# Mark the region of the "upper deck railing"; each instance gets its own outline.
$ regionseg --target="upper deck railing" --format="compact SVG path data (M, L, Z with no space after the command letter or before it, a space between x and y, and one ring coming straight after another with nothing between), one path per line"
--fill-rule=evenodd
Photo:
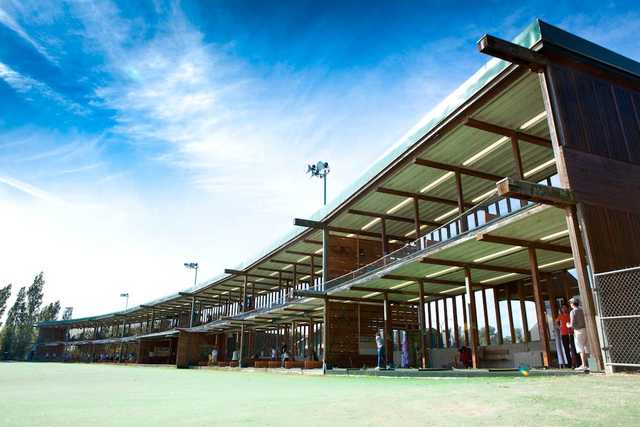
M469 232L485 226L490 223L519 211L533 203L511 198L502 197L494 194L489 196L468 210L454 217L446 223L400 248L387 254L373 262L343 275L311 288L308 290L323 292L337 287L343 284L387 267L392 264L406 259L412 255L441 245Z

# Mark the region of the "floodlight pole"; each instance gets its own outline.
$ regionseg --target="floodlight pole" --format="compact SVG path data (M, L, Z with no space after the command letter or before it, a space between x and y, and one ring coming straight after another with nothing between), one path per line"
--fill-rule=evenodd
M327 202L327 175L329 175L325 173L323 177L323 185L324 189L323 196L323 205L326 206Z

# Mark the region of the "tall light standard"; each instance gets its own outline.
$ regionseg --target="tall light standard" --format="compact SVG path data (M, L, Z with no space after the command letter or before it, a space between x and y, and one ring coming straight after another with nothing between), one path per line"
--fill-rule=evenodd
M194 281L194 287L196 286L197 282L197 275L199 266L198 263L191 262L189 263L183 263L186 268L195 270ZM195 296L192 297L191 309L191 313L190 318L189 327L192 327L195 313L194 314L195 308Z
M194 283L194 287L197 283L197 275L199 266L198 263L191 262L189 263L184 263L184 267L188 268L189 269L193 269L195 270Z
M324 187L323 196L323 205L326 205L327 201L327 176L330 171L329 165L327 162L319 161L314 165L307 165L307 173L312 177L317 177L323 179L323 189Z
M120 296L122 298L126 298L125 305L125 312L128 308L129 293L121 293Z

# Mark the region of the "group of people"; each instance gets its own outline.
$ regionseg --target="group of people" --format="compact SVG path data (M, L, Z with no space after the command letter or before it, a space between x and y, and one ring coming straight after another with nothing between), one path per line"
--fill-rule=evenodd
M560 312L556 318L555 322L560 334L561 346L558 344L558 358L560 366L564 366L572 368L580 362L580 366L575 367L575 371L584 371L588 370L588 358L589 352L585 318L584 312L578 298L574 297L569 300L571 311L566 304L562 305Z

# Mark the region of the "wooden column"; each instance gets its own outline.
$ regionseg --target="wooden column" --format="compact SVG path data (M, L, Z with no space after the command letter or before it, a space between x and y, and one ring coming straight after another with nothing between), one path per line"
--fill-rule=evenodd
M311 357L315 352L315 325L314 321L311 319L309 320L308 335L307 343L308 355Z
M392 333L391 310L390 303L388 297L388 293L383 293L384 299L384 331L385 353L387 363L388 367L393 365L393 356Z
M330 280L329 273L329 268L328 264L329 260L329 248L328 248L330 236L329 229L325 227L322 234L323 236L322 240L323 246L322 245L323 250L322 263L322 277L323 289L325 284Z
M490 337L489 324L488 308L487 306L486 289L482 287L482 294L483 314L484 322L485 326L484 331L485 340L487 344L487 345L491 345Z
M419 300L418 315L420 334L420 344L421 362L421 366L423 369L427 368L427 357L425 341L426 337L426 320L425 311L424 288L424 282L418 282Z
M493 291L494 303L494 307L496 319L496 323L497 329L496 334L497 344L503 345L503 331L501 315L498 296L498 288L494 286Z
M295 290L297 283L297 264L293 264L293 287Z
M440 325L439 300L434 301L434 302L436 318L436 326L438 339L436 344L439 349L441 346L442 338L442 334L440 326Z
M432 302L428 302L427 305L428 323L428 327L429 337L428 335L429 343L429 349L432 349L433 345L432 340L432 328L433 330L432 324L431 303Z
M522 161L519 144L518 139L516 135L511 135L511 143L512 151L514 159L514 168L515 176L520 180L524 179L524 173Z
M244 320L241 324L239 342L239 354L238 367L241 368L242 366L243 357L244 337Z
M604 369L604 365L595 316L596 312L586 261L586 254L585 247L578 221L576 207L566 209L565 214L568 227L579 291L580 295L581 307L584 312L589 348L591 354L595 359L599 369Z
M315 285L315 265L314 260L315 258L312 254L310 257L310 265L311 269L310 276L310 287L316 286Z
M461 214L465 211L464 198L462 183L462 177L459 172L455 172L456 189L457 195L458 209L458 213ZM464 232L468 230L468 225L467 218L462 218L461 216L460 221L461 227L460 232Z
M521 281L518 285L518 293L520 305L521 314L523 330L523 338L526 343L530 342L530 336L526 311L524 290L524 286Z
M549 368L551 365L551 353L549 341L549 334L547 326L547 321L543 297L542 294L542 286L540 272L538 268L538 262L535 248L529 247L528 250L532 281L534 300L535 300L538 328L539 334L542 346L543 363L545 368Z
M456 348L460 348L460 342L459 329L457 311L457 306L456 297L455 295L452 299L453 322L454 336L454 340Z
M463 311L462 309L463 317L463 326L464 340L465 346L470 346L470 342L467 312L466 296L464 293L462 296L462 305Z
M247 311L246 308L246 300L247 284L248 278L247 280L247 275L244 275L243 278L242 297L242 310L243 312Z
M384 218L381 218L380 222L381 224L381 237L382 243L381 241L382 247L382 251L383 255L389 254L388 253L388 242L386 230L386 222Z
M419 204L419 200L417 197L413 197L414 213L414 222L416 235L416 239L420 237L421 227L420 221Z
M471 272L469 268L465 267L464 269L465 273L465 283L467 298L467 305L466 307L469 326L470 345L472 356L472 364L473 368L479 368L478 346L477 323L477 313Z
M325 296L323 301L324 305L323 315L322 334L322 353L323 373L326 373L327 363L328 344L327 335L328 316L327 314L328 304L328 300L326 296ZM326 253L322 255L326 256Z
M443 309L444 319L445 335L446 343L445 347L447 348L451 346L450 334L448 317L447 298L445 298L441 301L443 301Z
M195 296L193 296L192 299L191 304L190 317L189 322L189 326L190 328L193 327L193 322L195 315Z

